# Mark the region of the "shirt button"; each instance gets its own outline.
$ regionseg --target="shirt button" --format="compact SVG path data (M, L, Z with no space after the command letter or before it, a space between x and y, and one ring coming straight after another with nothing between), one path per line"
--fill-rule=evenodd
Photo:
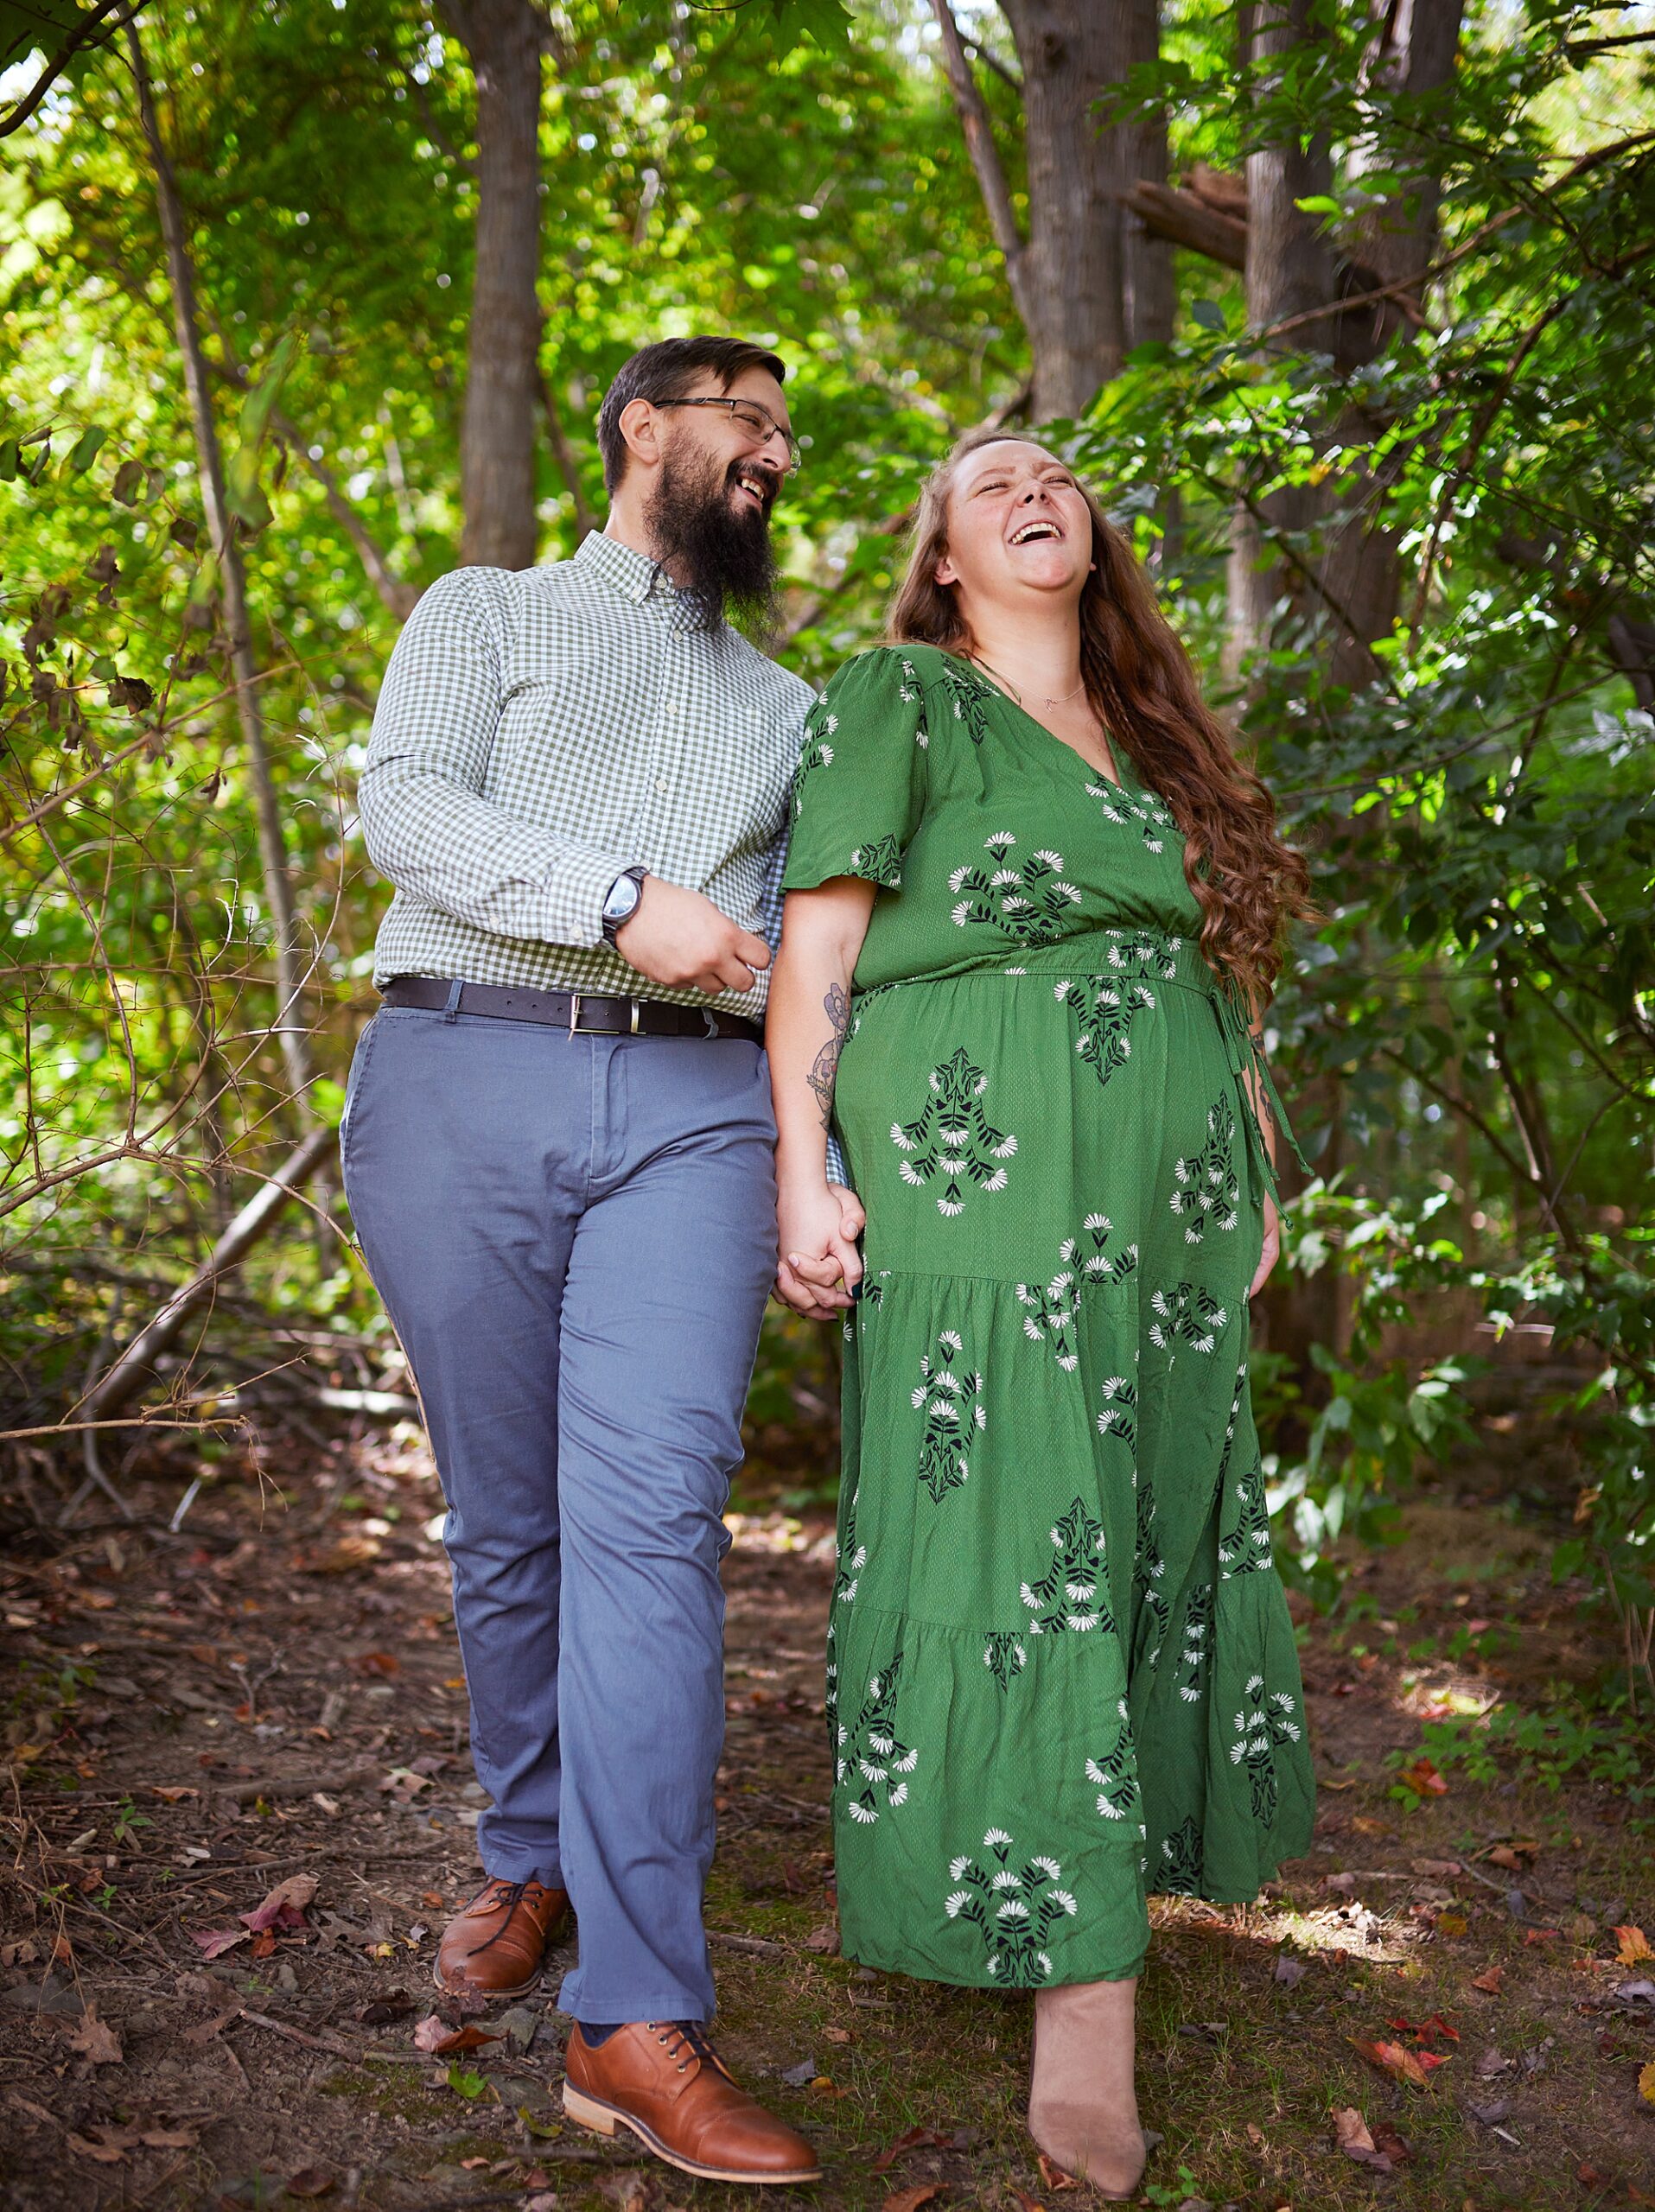
M667 779L656 779L654 788L657 793L665 795L670 787Z
M669 716L674 715L678 712L677 702L669 698L663 704L663 714Z

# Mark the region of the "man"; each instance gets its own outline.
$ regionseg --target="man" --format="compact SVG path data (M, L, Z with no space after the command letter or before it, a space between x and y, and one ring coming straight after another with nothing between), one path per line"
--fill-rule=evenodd
M442 1936L438 1983L501 1998L531 1987L572 1899L581 1959L558 1994L570 2014L565 2108L608 2134L620 2124L685 2172L732 2182L809 2182L819 2173L811 2145L735 2087L704 2034L715 2003L701 1915L723 1725L722 1516L775 1252L773 1116L758 1026L778 925L786 800L811 693L729 626L727 609L762 615L774 595L767 517L797 453L775 355L729 338L651 345L621 368L598 416L611 514L570 561L519 572L462 568L430 587L402 632L385 676L360 795L368 855L396 891L377 943L375 976L385 1001L359 1046L341 1141L347 1193L370 1268L415 1370L449 1508L446 1528L478 1777L493 1803L478 1825L485 1885Z

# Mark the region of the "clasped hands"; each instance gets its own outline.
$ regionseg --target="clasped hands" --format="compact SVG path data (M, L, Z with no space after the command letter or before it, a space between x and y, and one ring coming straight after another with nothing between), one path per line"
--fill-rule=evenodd
M826 1319L850 1306L862 1282L864 1267L856 1243L865 1224L865 1212L854 1193L843 1185L824 1180L798 1186L783 1184L779 1197L780 1258L775 1293L791 1309L809 1319Z

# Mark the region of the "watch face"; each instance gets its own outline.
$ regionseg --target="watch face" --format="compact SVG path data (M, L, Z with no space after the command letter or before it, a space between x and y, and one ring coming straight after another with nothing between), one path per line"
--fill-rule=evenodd
M640 895L640 887L635 880L628 875L618 880L613 887L603 909L604 918L610 920L621 920L630 915L637 905Z

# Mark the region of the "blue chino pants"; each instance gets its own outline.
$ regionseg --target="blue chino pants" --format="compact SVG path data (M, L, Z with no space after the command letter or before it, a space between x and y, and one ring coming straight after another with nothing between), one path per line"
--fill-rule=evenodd
M559 1992L563 2009L590 2022L711 2018L715 2001L700 1909L714 1845L713 1788L723 1738L722 1522L764 1305L776 1266L774 1128L764 1054L747 1040L574 1036L539 1025L385 1007L359 1043L341 1140L345 1185L368 1266L415 1371L448 1508L445 1529L479 1781L493 1802L478 1828L487 1872L567 1888L578 1920L581 1961Z

